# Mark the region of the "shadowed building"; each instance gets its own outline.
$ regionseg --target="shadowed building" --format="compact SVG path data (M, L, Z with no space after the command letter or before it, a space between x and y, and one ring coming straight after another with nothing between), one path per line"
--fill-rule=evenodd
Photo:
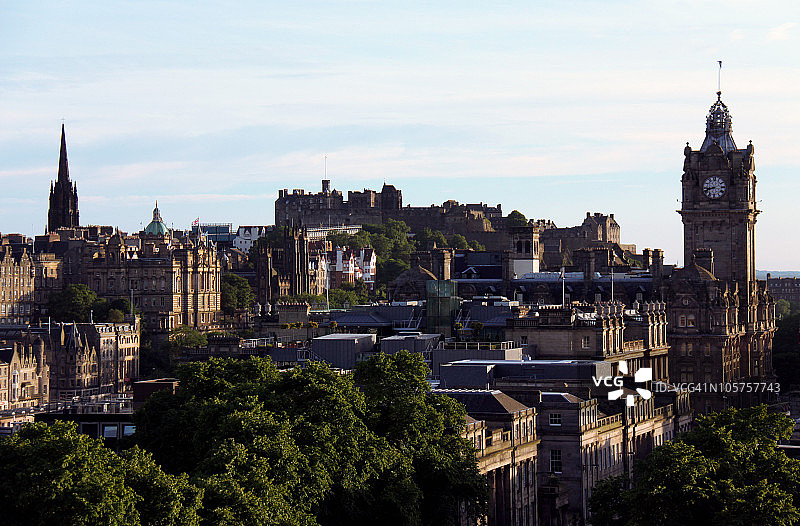
M47 232L52 232L62 227L71 228L79 226L78 198L76 185L70 181L69 175L66 144L64 125L62 124L61 142L58 175L55 184L51 184L49 200L48 225Z

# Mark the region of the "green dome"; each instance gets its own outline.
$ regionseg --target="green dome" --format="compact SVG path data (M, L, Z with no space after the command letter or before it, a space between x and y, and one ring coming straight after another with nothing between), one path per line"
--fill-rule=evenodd
M169 230L163 221L160 214L156 200L156 206L153 211L153 217L152 221L148 224L144 231L145 235L161 236L165 236L169 235Z

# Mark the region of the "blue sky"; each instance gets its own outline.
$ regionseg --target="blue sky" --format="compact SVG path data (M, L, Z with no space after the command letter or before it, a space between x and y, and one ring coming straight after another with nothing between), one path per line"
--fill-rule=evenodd
M185 228L198 215L204 223L271 224L278 188L319 190L327 154L327 174L337 190L378 189L386 181L402 189L406 204L425 206L448 199L496 204L565 226L579 224L587 211L616 214L624 242L665 249L668 262L682 262L682 226L677 213L685 141L698 149L703 137L705 116L717 90L717 60L724 60L722 95L732 112L735 139L741 147L754 140L762 214L757 227L758 269L800 269L800 249L794 242L800 161L795 145L800 114L800 7L794 2L466 2L20 2L0 1L0 232L41 233L45 229L49 183L56 176L61 121L66 123L71 177L78 183L82 223L113 224L132 232L148 222L156 198L166 222Z

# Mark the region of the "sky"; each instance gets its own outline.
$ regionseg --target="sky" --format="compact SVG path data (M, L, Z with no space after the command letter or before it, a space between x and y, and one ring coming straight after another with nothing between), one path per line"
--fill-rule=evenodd
M50 183L57 175L61 123L65 123L71 179L77 182L81 224L109 224L134 232L149 223L156 199L165 221L176 228L188 228L193 220L249 225L272 224L277 190L299 188L317 192L325 175L338 190L380 189L384 181L402 189L404 204L426 206L453 199L463 203L488 203L567 226L579 225L587 212L615 213L623 242L665 250L666 263L682 263L682 225L678 214L684 145L700 148L709 107L717 98L718 60L722 60L722 97L733 115L733 136L741 148L754 141L758 182L757 269L800 270L800 246L795 235L800 159L796 145L800 120L800 6L797 2L689 1L500 2L244 1L23 2L0 0L0 232L44 233Z

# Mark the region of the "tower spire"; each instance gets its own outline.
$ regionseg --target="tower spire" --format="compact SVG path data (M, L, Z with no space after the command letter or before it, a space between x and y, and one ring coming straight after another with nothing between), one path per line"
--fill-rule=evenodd
M65 134L65 128L62 122L61 139L59 162L59 166L57 180L60 181L65 182L69 180L69 175L67 153L66 141Z
M48 222L48 231L53 232L59 228L64 227L70 228L79 226L79 220L77 186L70 180L69 175L65 131L65 126L62 122L58 175L55 184L51 183L51 189L49 201Z

